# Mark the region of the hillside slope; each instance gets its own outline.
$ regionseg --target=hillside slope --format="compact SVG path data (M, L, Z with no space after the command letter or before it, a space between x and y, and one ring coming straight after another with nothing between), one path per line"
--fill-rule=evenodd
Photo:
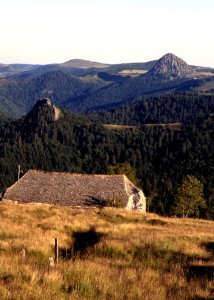
M54 103L63 107L63 102L65 102L69 99L75 99L80 96L90 93L94 91L100 87L100 82L92 83L86 83L82 81L78 78L65 73L60 71L46 73L40 76L33 78L21 79L23 78L16 78L0 79L0 110L11 116L18 116L25 115L32 108L35 103L35 99L42 99L50 96L54 99Z
M25 114L32 108L35 103L32 99L41 99L45 97L51 97L54 103L68 109L77 112L87 112L92 110L109 109L120 106L125 103L130 103L143 96L147 97L153 95L158 95L178 91L185 91L210 92L214 91L214 77L212 72L201 72L199 68L193 67L186 64L183 60L172 54L166 54L158 61L152 61L144 63L117 64L113 65L103 64L78 59L69 61L62 64L54 64L41 66L25 65L6 66L9 68L16 69L14 76L4 77L4 71L0 72L1 76L6 78L0 78L0 110L12 117L19 117ZM4 70L5 66L0 69Z
M0 297L5 300L14 299L28 300L33 299L64 299L94 300L115 299L119 300L130 299L157 299L161 300L170 299L212 299L213 265L213 222L191 219L162 218L153 214L130 213L119 209L87 210L88 211L74 210L64 207L42 205L24 205L6 204L0 203L1 214L0 233L1 250L0 255ZM53 267L54 251L54 245L56 236L58 238L59 260Z
M99 122L108 124L129 125L159 124L180 123L184 125L197 123L197 119L207 118L214 114L214 94L175 93L169 93L166 95L162 95L154 96L149 98L145 97L133 102L111 110L98 112L89 113L88 117L95 122Z
M63 67L78 68L88 69L93 68L107 68L111 65L99 63L98 62L94 62L86 60L78 59L73 59L61 64L60 63L60 67Z
M17 164L21 165L23 172L27 172L30 169L38 169L50 171L56 171L97 174L107 174L110 165L129 164L136 172L137 177L146 195L151 198L150 210L167 215L173 214L174 196L177 187L185 175L190 174L198 178L204 185L204 193L207 205L206 209L200 211L200 216L208 218L214 218L213 196L214 178L213 170L214 136L214 125L209 103L209 98L204 98L204 106L200 102L204 96L194 100L193 96L180 95L173 98L151 99L152 105L147 102L142 102L140 108L147 107L147 113L156 125L150 126L132 126L116 128L109 128L100 124L90 121L89 117L76 115L70 112L62 110L58 119L54 118L52 105L46 105L46 101L40 105L36 105L28 115L19 120L0 126L0 188L2 192L17 179ZM162 108L172 113L168 118L177 122L181 119L183 123L177 127L169 126L158 126L160 118L160 104L169 103ZM122 115L127 119L127 111L125 107ZM130 112L134 117L137 106ZM191 113L195 114L197 118L188 118ZM144 120L148 120L149 116L143 115ZM186 103L183 111L181 103ZM176 114L176 105L179 110Z

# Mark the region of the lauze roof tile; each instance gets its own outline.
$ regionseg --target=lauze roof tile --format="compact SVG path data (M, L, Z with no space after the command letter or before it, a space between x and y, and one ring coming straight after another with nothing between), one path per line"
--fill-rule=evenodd
M3 201L10 200L22 203L45 203L72 206L92 206L120 204L119 205L128 209L139 210L145 212L146 208L146 203L144 193L132 184L125 175L96 175L55 172L49 172L33 170L29 170L22 178L13 185L7 189L3 197Z

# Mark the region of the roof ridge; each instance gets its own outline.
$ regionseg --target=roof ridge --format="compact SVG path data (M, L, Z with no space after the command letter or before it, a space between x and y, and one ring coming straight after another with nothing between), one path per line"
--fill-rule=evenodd
M123 177L128 179L126 175L124 174L96 174L80 173L76 173L64 172L52 171L38 170L34 169L30 169L25 173L24 177L27 173L31 172L34 173L55 174L64 174L80 176L88 176L92 177L93 176L97 176L101 177L102 176L111 177L115 176L116 177Z

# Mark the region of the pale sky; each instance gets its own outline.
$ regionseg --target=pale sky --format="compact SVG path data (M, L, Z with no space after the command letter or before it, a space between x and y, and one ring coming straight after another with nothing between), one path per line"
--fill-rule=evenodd
M179 56L189 64L214 67L214 0L0 0L0 63L33 63L37 64L60 63L76 58L108 63L142 62L157 59L169 52Z

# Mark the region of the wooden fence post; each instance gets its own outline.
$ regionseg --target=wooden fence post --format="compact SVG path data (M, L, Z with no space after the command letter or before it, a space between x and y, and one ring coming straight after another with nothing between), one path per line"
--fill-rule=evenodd
M59 255L58 243L58 239L56 238L55 238L55 261L57 264Z

